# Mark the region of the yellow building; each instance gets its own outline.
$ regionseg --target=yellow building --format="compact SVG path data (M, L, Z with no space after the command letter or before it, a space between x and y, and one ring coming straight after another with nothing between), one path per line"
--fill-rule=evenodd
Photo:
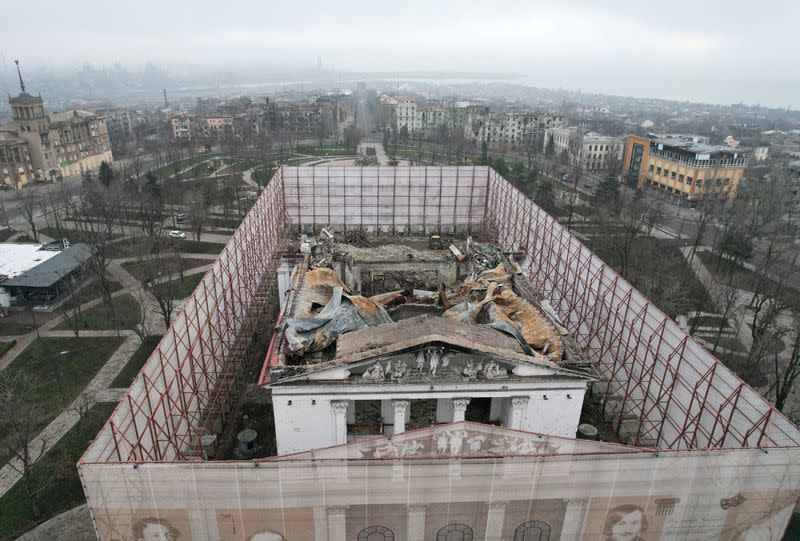
M740 151L731 147L703 144L689 137L677 136L662 136L650 135L646 137L628 135L623 156L622 181L635 188L648 187L661 190L678 198L690 201L695 201L705 198L727 198L731 200L735 197L747 166L748 158Z
M0 130L0 183L18 188L27 184L33 177L33 167L28 144L25 140L17 136L16 132L4 130Z

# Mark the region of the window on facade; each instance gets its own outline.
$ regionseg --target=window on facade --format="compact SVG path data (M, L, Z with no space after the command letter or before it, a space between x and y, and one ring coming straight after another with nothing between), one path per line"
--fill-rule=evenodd
M688 176L686 181L687 185L692 185L693 179L691 176Z
M528 521L518 526L515 531L514 537L514 541L549 541L550 538L551 528L548 523L541 521Z
M658 167L656 172L659 176L662 172L662 168L660 167Z
M731 179L729 178L725 178L724 183L725 185L729 185L731 183Z
M649 167L649 171L652 173L654 170L654 166L651 164Z
M684 182L684 175L682 174L681 173L678 177L679 182L682 183Z
M393 532L388 528L380 526L372 526L364 529L360 531L357 537L357 541L394 541L395 538Z
M450 524L438 530L437 534L436 541L473 541L473 530L469 527L463 524Z
M676 178L676 172L672 171L674 172L671 172L671 179L675 180Z
M703 179L697 179L696 185L699 187L703 185Z

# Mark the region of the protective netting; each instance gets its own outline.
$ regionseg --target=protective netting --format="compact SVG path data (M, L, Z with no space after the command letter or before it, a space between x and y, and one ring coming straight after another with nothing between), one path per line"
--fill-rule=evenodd
M111 418L82 459L79 469L100 539L323 540L415 540L684 539L780 539L800 492L800 437L797 428L706 351L550 217L490 169L477 167L419 168L285 168L278 173L185 306ZM224 417L240 354L284 249L283 234L289 224L306 228L325 226L395 232L466 230L488 234L504 249L528 254L521 265L531 281L598 365L604 409L634 444L650 449L609 447L580 453L567 447L503 458L472 455L462 429L447 428L446 447L406 456L329 458L300 456L279 461L241 462L200 461L192 452L201 433L216 431Z

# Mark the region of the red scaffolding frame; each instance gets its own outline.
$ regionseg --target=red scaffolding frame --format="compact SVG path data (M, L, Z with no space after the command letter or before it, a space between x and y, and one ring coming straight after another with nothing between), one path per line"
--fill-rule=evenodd
M326 226L338 230L357 228L379 233L477 231L490 235L501 249L527 254L522 265L532 285L546 298L584 349L593 357L605 385L603 403L615 402L615 425L635 419L630 444L668 449L685 449L800 446L800 433L797 428L566 230L498 174L487 167L345 167L337 168L285 167L278 171L178 316L81 462L167 462L193 459L199 436L210 431L219 432L241 380L241 360L251 352L252 336L262 321L290 225L304 230Z

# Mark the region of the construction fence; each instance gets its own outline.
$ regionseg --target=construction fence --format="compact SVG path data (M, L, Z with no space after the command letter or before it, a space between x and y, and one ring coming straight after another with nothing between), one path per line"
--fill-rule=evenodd
M78 466L100 540L144 539L146 533L159 532L163 539L364 541L405 539L466 540L611 539L619 523L636 522L636 539L780 539L800 493L800 433L794 425L718 361L553 219L491 169L483 167L339 168L286 168L279 171L198 287ZM493 458L421 455L412 460L298 459L255 461L203 461L196 451L199 437L221 431L231 395L242 382L238 370L285 249L287 229L305 230L323 227L393 233L462 231L487 235L505 250L524 253L523 270L596 363L603 380L594 389L621 436L636 448L582 453L550 452L528 457Z

